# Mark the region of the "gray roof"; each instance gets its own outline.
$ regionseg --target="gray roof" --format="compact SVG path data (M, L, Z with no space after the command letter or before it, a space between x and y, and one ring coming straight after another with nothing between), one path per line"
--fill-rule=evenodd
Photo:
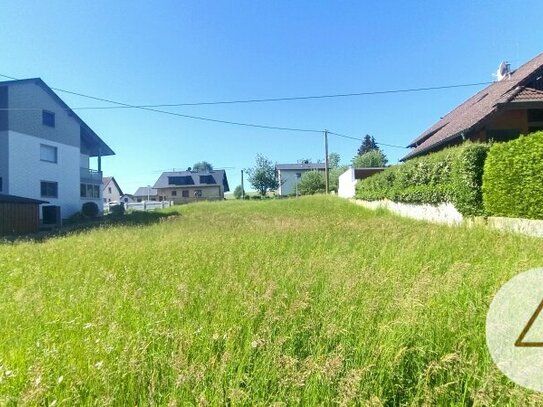
M24 84L29 83L33 83L39 86L43 89L64 109L79 123L82 129L81 134L81 139L87 146L92 157L100 155L105 156L115 155L112 149L87 125L63 100L40 78L30 78L32 79L13 80L0 82L0 86L7 86Z
M324 170L325 168L325 164L323 163L297 163L295 164L276 164L276 170Z
M223 185L224 189L224 192L229 192L229 187L225 170L213 170L208 172L185 171L167 172L162 173L158 180L156 182L153 187L157 189L161 188L182 187L203 187L213 185ZM175 183L170 183L173 178L177 178Z
M158 194L157 190L153 188L143 187L139 187L133 196L138 197L157 196Z
M40 204L49 203L46 201L38 200L34 199L17 196L14 195L0 194L0 203L9 203L30 204Z

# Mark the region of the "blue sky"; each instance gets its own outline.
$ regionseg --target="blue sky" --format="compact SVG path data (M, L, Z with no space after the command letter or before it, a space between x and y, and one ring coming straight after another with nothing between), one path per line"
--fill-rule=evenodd
M41 77L48 85L132 104L158 104L345 93L459 84L490 81L501 60L508 60L514 68L542 52L540 22L543 6L540 1L372 1L99 1L22 1L2 3L0 17L0 73L20 78ZM281 164L304 158L323 159L323 142L321 134L281 132L208 123L139 110L78 110L79 114L118 154L103 160L104 175L114 175L126 192L132 193L140 186L154 183L163 169L183 169L202 159L227 170L232 190L239 182L239 170L252 166L258 152ZM169 111L226 120L279 126L330 130L356 137L370 134L383 143L404 145L481 87L473 87L425 92L272 103L179 107ZM346 164L356 153L358 142L330 136L330 152L338 152ZM58 93L72 107L108 105L72 95ZM391 162L396 162L407 150L384 147Z

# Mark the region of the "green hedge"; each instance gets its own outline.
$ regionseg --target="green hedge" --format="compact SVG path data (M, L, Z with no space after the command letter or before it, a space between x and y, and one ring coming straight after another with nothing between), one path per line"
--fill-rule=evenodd
M483 195L485 210L489 215L537 219L543 219L543 132L537 132L506 143L498 143L491 146L484 169L483 186Z
M390 199L397 202L438 204L444 202L451 202L463 214L467 216L483 215L482 192L482 183L483 169L488 149L488 145L480 144L466 143L460 146L450 148L425 156L410 160L403 164L393 166L380 173L361 181L357 185L357 198L368 200Z

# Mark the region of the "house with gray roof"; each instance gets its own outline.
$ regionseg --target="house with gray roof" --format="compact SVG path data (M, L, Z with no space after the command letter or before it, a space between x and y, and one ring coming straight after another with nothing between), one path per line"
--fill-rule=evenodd
M80 210L85 202L95 202L101 211L103 207L102 188L102 158L116 153L40 78L0 82L0 193L13 195L38 200L46 200L51 205L60 208L60 212L55 208L46 208L41 204L40 217L43 218L44 212L52 209L62 218L67 218ZM94 162L94 169L90 166L92 158Z
M465 140L480 141L507 141L532 132L543 129L543 52L517 69L511 71L508 64L502 63L497 75L499 79L468 99L443 117L428 129L412 141L408 146L412 149L402 160L403 161L461 143Z
M133 195L133 199L137 202L152 201L158 201L158 192L156 189L149 187L151 186L147 186L145 187L139 187Z
M279 185L277 192L278 195L285 196L297 194L297 185L304 172L312 171L325 171L325 163L312 163L305 161L301 163L291 164L276 164L275 169L277 178Z
M159 200L172 201L176 204L180 204L203 200L223 200L225 192L229 192L229 186L225 170L213 170L204 172L190 171L184 171L166 172L162 173L153 187L157 191Z

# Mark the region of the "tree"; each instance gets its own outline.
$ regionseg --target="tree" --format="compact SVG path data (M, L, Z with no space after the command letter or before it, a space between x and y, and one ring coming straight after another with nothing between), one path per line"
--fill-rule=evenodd
M256 163L255 167L249 168L247 171L249 183L258 191L260 195L265 196L268 191L273 191L278 188L279 184L277 178L276 179L275 167L269 159L259 153L256 158Z
M363 154L353 158L352 163L353 167L358 168L378 167L382 167L386 165L388 161L384 153L378 149L376 150L371 150Z
M328 159L329 168L332 169L336 168L339 166L340 160L340 155L337 153L332 152L332 153L329 154Z
M198 162L193 165L192 170L198 172L208 172L213 170L213 165L210 163L206 161L200 161L202 162Z
M343 174L349 167L347 166L337 166L336 168L332 168L330 171L330 179L329 190L337 192L339 188L339 176Z
M380 150L376 142L374 137L367 134L364 138L361 145L358 150L358 156L360 156L372 150Z
M299 194L304 195L311 195L317 193L321 193L325 192L325 175L323 171L307 171L302 175L298 184L298 190Z
M241 185L238 185L234 190L233 194L236 199L241 199L241 198L243 194L243 190Z

